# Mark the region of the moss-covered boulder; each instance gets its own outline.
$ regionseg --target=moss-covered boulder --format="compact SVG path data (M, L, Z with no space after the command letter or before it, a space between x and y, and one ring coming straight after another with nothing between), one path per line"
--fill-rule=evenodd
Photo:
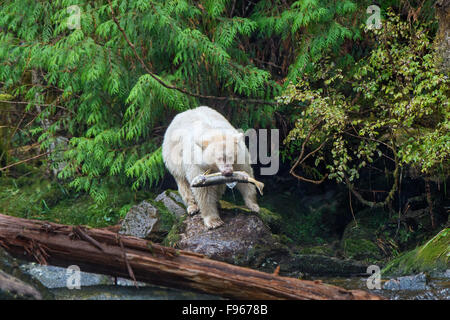
M172 207L166 207L164 203L160 201L148 200L143 201L139 204L131 207L121 224L119 233L147 239L157 242L162 242L171 230L177 220L177 215L170 208Z
M146 238L153 232L157 231L158 223L160 220L160 214L157 208L151 205L148 201L144 201L139 204L131 208L122 222L119 232L121 234L133 236L141 238Z
M170 190L166 190L159 195L153 200L160 203L164 205L168 211L174 215L178 218L180 218L184 215L186 214L186 208L182 199L178 191Z
M445 228L431 239L421 246L402 254L387 264L385 268L382 270L382 274L399 276L404 275L415 274L421 272L426 272L432 274L439 274L444 272L450 268L449 262L450 254L450 228Z
M376 243L375 229L368 226L358 221L351 221L345 229L341 242L341 249L345 258L369 262L375 262L381 260L383 257L383 253Z
M334 254L334 248L329 244L325 244L321 245L309 245L297 248L297 252L300 254L311 255L318 255L333 256Z
M277 216L268 210L263 210L263 215L256 214L251 212L247 208L224 201L220 201L220 215L225 224L217 229L207 230L200 215L188 216L184 218L183 225L178 229L179 235L179 239L175 245L179 248L185 250L203 254L213 259L235 264L239 265L257 267L262 264L267 257L279 252L283 251L284 246L280 243L278 238L273 235L268 225L275 225Z
M278 214L264 207L260 207L260 211L258 215L265 224L270 228L271 232L276 233L280 232L282 224L282 217ZM231 212L242 212L250 214L251 210L244 206L237 205L227 201L221 200L220 199L219 203L221 211L226 213Z
M248 267L256 268L263 271L272 272L280 265L280 274L291 276L317 276L330 275L347 276L365 273L367 264L348 259L344 260L328 256L333 254L333 248L328 245L304 247L299 250L287 244L293 245L282 232L284 220L279 214L261 206L259 214L252 213L247 207L223 200L219 200L219 206L220 216L224 222L224 226L211 230L207 230L200 215L189 216L185 214L175 220L171 230L165 238L162 244L176 247L185 250L203 254L213 259ZM177 201L177 191L166 191L158 197L160 205L168 205L165 209L171 211L174 215L178 205L185 208L183 204Z

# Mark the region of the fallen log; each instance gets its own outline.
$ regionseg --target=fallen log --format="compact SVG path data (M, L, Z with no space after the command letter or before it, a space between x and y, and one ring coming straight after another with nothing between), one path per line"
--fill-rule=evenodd
M319 282L302 280L270 274L209 259L203 255L160 245L138 238L120 235L104 229L90 229L78 226L70 226L42 221L18 218L0 214L0 245L13 255L19 258L36 261L41 264L48 264L65 267L72 265L78 265L82 271L106 274L173 288L187 289L234 299L377 299L382 298L360 290L347 290Z

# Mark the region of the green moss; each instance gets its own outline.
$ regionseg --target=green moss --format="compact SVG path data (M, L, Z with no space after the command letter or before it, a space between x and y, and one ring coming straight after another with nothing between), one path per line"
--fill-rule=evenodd
M293 244L293 240L284 234L272 234L273 238L277 240L280 243L285 245L289 245Z
M304 247L299 250L298 251L299 254L306 254L321 255L332 256L334 253L332 248L328 245L319 245L315 246L310 246Z
M260 211L258 215L265 224L270 228L273 233L279 233L282 227L282 217L278 214L266 208L260 207ZM251 213L251 210L244 206L234 204L230 202L224 200L220 200L219 202L221 210L228 211L239 211L247 213Z
M343 244L344 252L345 257L358 260L375 261L381 259L378 248L372 241L365 239L346 239Z
M237 205L230 202L224 200L220 200L219 202L221 210L241 210L245 212L251 212L249 209L243 206Z
M165 238L162 243L163 245L168 246L174 247L180 239L180 234L184 232L184 228L185 226L184 221L186 217L187 216L182 216L182 217L176 220L171 229Z
M177 204L182 207L186 208L184 202L183 204L182 198L178 191L179 190L167 189L166 192L169 197Z
M383 257L379 247L376 244L375 229L370 228L360 223L360 220L357 224L354 220L345 229L341 243L342 250L345 257L347 258L370 262L375 262L381 260Z
M391 275L404 275L422 272L428 272L433 273L438 272L442 272L449 268L450 246L450 228L445 228L425 244L412 250L402 254L393 260L382 270L382 274Z
M160 219L158 225L158 230L159 232L168 233L170 232L173 226L176 222L176 216L166 208L162 202L159 202L151 200L146 200L149 202L153 205L158 209Z
M88 195L84 193L75 192L56 180L50 180L38 174L29 174L17 179L6 177L0 178L0 205L4 214L25 218L44 220L71 225L87 225L93 227L104 227L110 225L117 224L120 217L120 213L122 208L138 203L146 198L152 198L152 196L146 193L134 193L126 189L121 189L121 186L111 186L108 190L107 200L103 203L97 203Z

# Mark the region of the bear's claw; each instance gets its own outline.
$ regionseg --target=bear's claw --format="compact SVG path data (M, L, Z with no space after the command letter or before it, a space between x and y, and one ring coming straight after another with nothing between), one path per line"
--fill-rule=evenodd
M250 203L246 205L252 212L259 213L260 209L261 208L257 205L259 204L254 203Z
M199 209L197 205L195 204L193 204L188 206L187 211L188 215L194 215L199 212Z
M217 228L223 225L224 223L221 219L220 217L208 217L204 218L204 223L206 227L208 230Z

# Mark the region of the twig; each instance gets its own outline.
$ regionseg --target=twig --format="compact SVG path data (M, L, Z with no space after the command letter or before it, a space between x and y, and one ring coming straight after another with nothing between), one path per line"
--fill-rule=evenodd
M51 152L47 152L43 153L33 157L19 161L15 163L8 165L2 168L0 168L0 171L3 171L9 168L25 162L30 161L35 159L49 154Z
M64 107L58 105L48 104L40 104L39 102L39 106L48 107L54 107L59 108L74 114L75 112ZM14 101L4 100L0 100L0 103L5 103L20 104L27 105L34 102L20 101Z
M74 234L75 234L81 238L82 239L90 243L101 251L104 252L104 250L101 244L90 236L79 227L78 226L74 226L72 230Z
M263 64L268 64L266 65L272 66L276 68L282 69L282 67L272 62L264 61L260 59L256 58L251 58L254 60Z
M428 178L425 178L425 188L426 198L428 206L429 213L431 222L431 228L434 229L435 229L436 225L435 222L435 218L433 212L433 202L431 196L431 190L429 180Z
M352 203L352 198L350 189L348 190L349 196L349 203L351 211L352 216L355 223L356 228L358 225L357 221L354 214Z
M124 246L122 241L120 235L117 234L117 240L122 250L124 260L128 271L129 275L133 281L136 288L138 288L137 282L133 271L131 266L128 260Z
M299 156L294 164L291 168L289 172L292 175L298 179L307 182L318 184L322 183L328 177L328 173L324 175L322 179L320 180L313 180L303 177L299 175L294 172L295 168L302 163L309 157L321 149L325 144L327 140L323 141L320 146L308 154L304 157L303 156L305 149L306 144L309 140L313 132L315 131L322 121L320 118L314 125L306 137L302 144L302 148Z

